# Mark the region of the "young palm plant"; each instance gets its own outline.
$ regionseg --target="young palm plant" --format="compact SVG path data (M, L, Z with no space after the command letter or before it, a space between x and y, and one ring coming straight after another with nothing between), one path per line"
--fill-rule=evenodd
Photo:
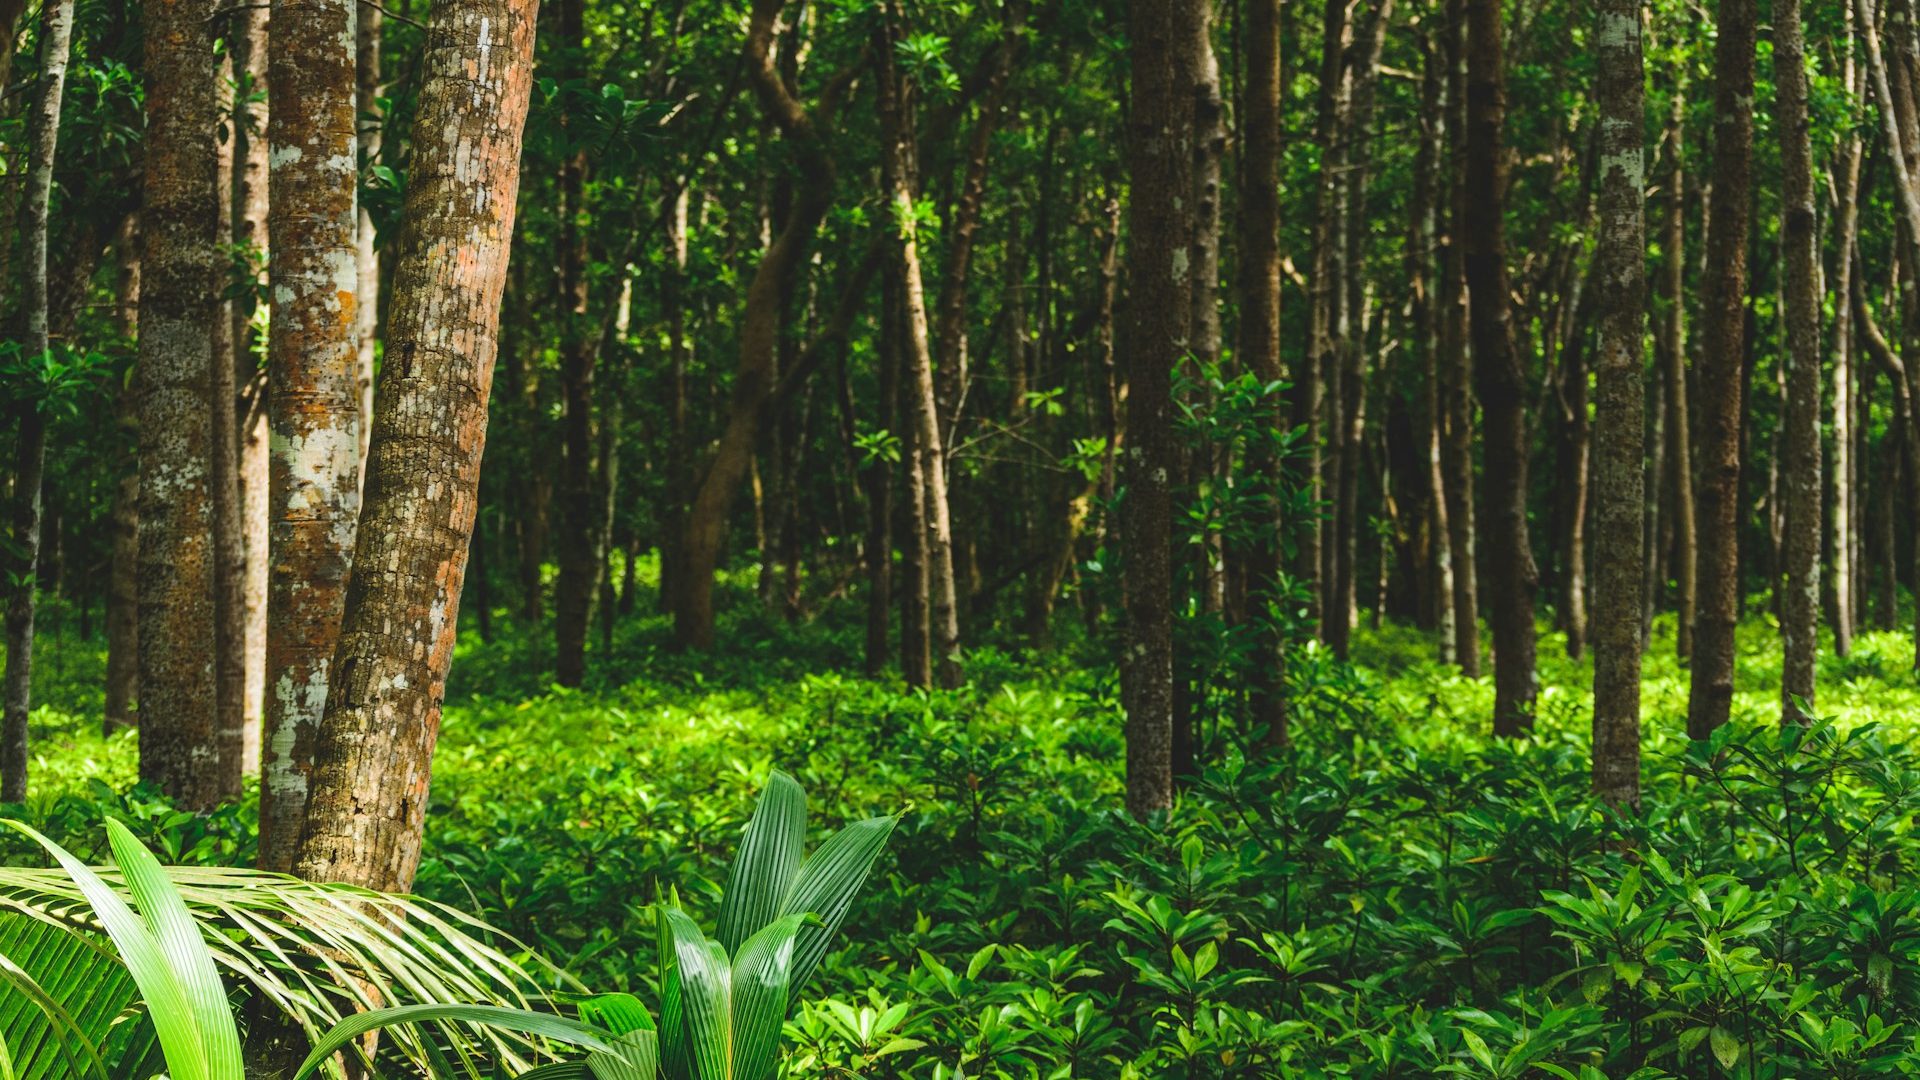
M658 1023L638 1000L628 995L599 995L582 1001L578 1020L538 1011L480 1006L420 1006L376 1010L345 1020L318 1042L298 1075L302 1078L370 1031L428 1020L457 1020L541 1037L590 1051L583 1060L551 1064L518 1075L523 1080L766 1080L775 1075L784 1020L818 965L893 830L895 818L879 817L855 822L838 831L808 857L805 852L806 802L799 783L776 770L761 795L729 877L713 939L671 897L656 906L657 943L662 986Z
M546 1000L537 979L504 952L480 939L487 930L456 912L417 900L245 870L164 868L124 825L110 819L106 826L115 867L90 868L58 844L20 822L3 823L45 847L60 869L0 867L0 1080L142 1080L163 1074L174 1080L242 1080L238 1015L247 997L262 997L313 1035L374 1004L476 1001L521 1008ZM445 1027L438 1041L417 1031L383 1043L383 1053L425 1075L435 1070L450 1047L462 1059L485 1057L524 1069L544 1046L491 1030L477 1040Z

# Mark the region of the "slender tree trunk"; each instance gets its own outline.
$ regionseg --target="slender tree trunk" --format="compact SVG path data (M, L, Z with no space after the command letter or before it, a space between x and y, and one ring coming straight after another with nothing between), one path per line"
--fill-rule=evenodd
M684 556L687 510L690 499L690 461L692 453L688 413L688 373L691 357L691 338L687 331L684 290L689 252L687 231L689 202L687 186L683 183L666 218L667 265L662 276L661 302L668 323L668 438L669 454L664 485L665 506L661 515L660 570L662 598L667 611L678 611L677 593L685 581Z
M1738 493L1740 489L1745 307L1753 123L1751 108L1754 81L1755 17L1753 0L1720 0L1715 61L1715 135L1712 154L1713 211L1708 221L1704 343L1698 371L1700 430L1696 579L1698 591L1688 717L1689 737L1703 740L1728 719L1733 692L1735 629L1739 611Z
M904 87L893 66L895 10L890 7L877 54L881 58L879 84L883 153L887 154L888 194L901 235L893 257L902 303L906 372L905 384L913 414L917 455L924 474L931 629L937 685L952 689L962 682L957 594L944 453L914 219L915 192L911 121L905 112Z
M1855 544L1853 532L1855 489L1852 418L1854 414L1852 308L1846 300L1851 294L1852 258L1858 235L1860 178L1863 141L1857 130L1843 140L1829 179L1839 222L1837 251L1832 278L1837 302L1833 316L1831 406L1832 448L1828 542L1831 553L1831 571L1827 584L1836 655L1850 656L1855 622ZM1855 56L1853 4L1845 7L1846 42L1842 62L1842 79L1857 101L1866 98L1863 74Z
M1341 352L1340 316L1344 279L1340 269L1345 249L1339 227L1341 177L1344 167L1350 96L1345 60L1351 37L1348 0L1326 0L1322 30L1322 63L1314 136L1321 149L1311 239L1310 311L1307 353L1303 359L1304 369L1294 380L1294 425L1304 428L1307 484L1316 507L1338 483L1326 474L1339 463L1337 440L1345 433L1336 418L1326 423L1328 384L1333 384L1337 403ZM1310 528L1301 531L1297 573L1308 594L1307 619L1323 637L1332 600L1326 593L1333 584L1324 572L1334 538L1325 515L1317 508ZM1323 455L1322 437L1330 444Z
M1820 267L1816 231L1806 64L1800 0L1776 0L1773 15L1776 122L1783 164L1781 240L1785 298L1784 318L1787 353L1783 482L1786 487L1785 588L1780 614L1784 653L1782 692L1783 722L1804 723L1815 701L1815 668L1820 602L1819 580L1822 520L1821 462Z
M765 252L747 292L740 327L740 357L727 410L728 421L692 502L683 543L684 579L676 593L675 636L681 647L705 649L713 645L714 621L712 592L729 510L749 466L775 379L775 365L786 299L805 262L806 252L833 199L834 169L812 115L792 95L775 63L772 47L785 0L753 0L743 61L764 110L794 149L800 179L783 228Z
M216 308L208 382L211 413L210 498L213 562L211 577L214 627L211 645L215 674L215 747L223 771L230 770L237 776L246 770L245 690L246 560L239 453L241 413L236 361L243 339L241 305L228 298L228 252L234 241L234 216L238 169L236 140L229 138L216 142L215 285L222 296ZM236 57L230 48L222 58L217 106L222 119L238 119L239 114L224 88L236 84ZM226 36L232 33L232 18L227 18Z
M1476 504L1472 446L1474 426L1473 365L1469 345L1469 300L1465 267L1466 199L1465 164L1468 146L1465 41L1468 0L1448 0L1443 53L1447 59L1447 114L1450 137L1448 164L1443 174L1451 178L1446 231L1441 241L1439 304L1441 315L1440 401L1444 424L1441 452L1453 562L1456 646L1455 659L1466 677L1480 676Z
M477 499L478 477L519 176L521 137L531 91L536 8L532 0L445 0L431 10L405 210L406 224L396 267L365 499L324 721L316 743L307 822L295 867L310 880L342 880L376 889L407 890L417 868L431 765Z
M1417 442L1426 494L1424 530L1427 538L1427 578L1423 583L1422 607L1431 610L1441 664L1455 663L1457 640L1453 551L1442 449L1445 422L1441 409L1439 359L1441 351L1441 312L1432 291L1442 186L1436 174L1446 145L1448 108L1444 48L1427 36L1420 40L1422 60L1422 95L1419 113L1420 139L1416 152L1411 227L1407 247L1410 318L1420 376L1416 393Z
M1483 410L1485 429L1485 524L1493 606L1496 698L1493 728L1498 735L1517 735L1531 726L1536 693L1534 602L1538 575L1533 563L1526 514L1528 452L1525 371L1515 346L1508 305L1509 287L1502 216L1507 172L1503 141L1505 94L1500 0L1470 0L1468 34L1468 116L1464 237L1475 382Z
M267 379L258 357L254 302L236 300L233 304L232 354L239 439L240 528L243 552L243 666L242 683L243 763L248 772L261 769L264 720L268 585L271 558L269 536L269 451ZM264 272L268 242L269 166L267 89L269 4L254 3L235 13L234 65L244 96L236 102L232 207L232 238L256 272Z
M932 685L931 593L928 552L929 536L925 482L926 472L919 448L918 424L902 423L900 432L902 457L907 483L907 497L904 508L905 549L903 553L900 631L901 667L904 681L911 687L924 688ZM902 290L897 274L889 274L884 287L890 320L891 362L902 376L894 411L896 417L914 407L903 369L907 367Z
M1676 656L1686 663L1693 655L1693 628L1696 611L1697 507L1694 496L1688 366L1685 279L1684 87L1676 88L1667 131L1671 164L1667 195L1664 248L1666 255L1663 289L1667 303L1665 386L1667 455L1671 478L1675 548L1673 563L1677 599Z
M1238 288L1240 321L1238 352L1244 365L1268 385L1282 380L1280 313L1282 285L1279 180L1282 77L1280 49L1280 0L1249 0L1244 14L1242 75L1245 133L1240 156L1239 199L1241 219ZM1250 469L1257 483L1264 484L1269 508L1261 515L1262 533L1247 552L1249 602L1258 650L1252 665L1249 693L1254 736L1268 745L1283 745L1288 739L1287 722L1285 627L1279 609L1284 529L1279 495L1284 483L1279 457L1264 440L1250 448ZM1276 413L1272 421L1276 428L1284 421Z
M214 232L217 213L214 142L215 70L210 33L212 0L166 0L144 7L146 137L143 152L143 280L138 365L141 406L139 630L141 712L140 775L188 809L205 809L239 793L239 770L226 771L216 746L216 690L213 658L206 644L214 640L211 498L213 321L218 313Z
M895 464L882 454L874 453L860 464L860 478L866 494L867 523L863 549L867 577L865 667L868 677L880 677L888 664L892 595L894 487L893 478ZM898 356L892 333L891 289L884 286L878 364L878 397L881 431L894 432L898 425ZM843 359L842 384L842 406L851 415L851 388L846 385Z
M1574 660L1583 656L1588 632L1588 608L1586 555L1593 437L1589 420L1589 373L1585 343L1588 293L1583 280L1576 277L1572 296L1566 300L1574 309L1558 345L1563 402L1565 467L1555 487L1562 493L1561 551L1562 573L1558 623L1566 638L1567 655Z
M21 803L27 794L28 731L46 441L45 402L30 400L20 402L12 503L12 585L6 616L4 731L0 731L0 802ZM23 218L26 341L23 355L31 362L51 361L48 290L48 213L74 12L72 0L45 0L41 8L40 69L29 125L30 144Z
M1645 440L1644 332L1645 224L1644 177L1644 72L1641 41L1641 0L1609 0L1599 8L1597 28L1600 120L1598 245L1594 265L1599 338L1595 367L1593 510L1595 530L1593 640L1595 669L1592 766L1594 793L1614 807L1637 807L1640 795L1640 688L1644 514L1643 467Z
M107 733L135 725L134 704L138 696L138 589L140 476L136 459L122 466L116 485L111 515L113 537L106 624L108 643L105 695L104 728ZM118 268L115 285L116 328L123 337L132 340L138 333L141 243L138 212L125 214L115 243ZM129 451L138 447L139 398L131 382L121 387L116 396L116 424Z
M585 215L586 152L583 146L564 158L559 175L560 218L557 251L559 269L562 407L559 564L555 593L555 682L575 688L583 681L593 593L601 560L594 476L594 416L595 344L588 316L587 236L582 226ZM583 0L558 0L555 7L561 80L577 81L585 77L581 52L586 48ZM573 118L562 114L561 125L569 126Z
M358 270L354 12L353 0L280 0L273 14L274 48L267 78L274 103L268 130L273 151L270 274L276 300L269 340L271 459L271 545L275 570L269 592L267 739L262 780L259 865L283 873L293 867L307 812L315 746L326 705L354 548L359 505Z
M1189 192L1193 113L1180 90L1193 84L1194 46L1210 12L1200 0L1132 0L1129 19L1131 60L1129 171L1131 175L1130 240L1132 280L1128 345L1127 449L1124 460L1125 510L1122 516L1126 642L1120 670L1126 721L1127 808L1139 819L1172 804L1173 680L1171 546L1172 502L1169 482L1175 462L1171 419L1172 373L1186 350L1190 329L1192 274L1186 242L1192 228Z

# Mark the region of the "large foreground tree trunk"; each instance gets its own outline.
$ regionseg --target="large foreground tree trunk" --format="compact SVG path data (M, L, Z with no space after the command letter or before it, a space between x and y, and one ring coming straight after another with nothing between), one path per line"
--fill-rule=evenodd
M1689 737L1703 740L1727 720L1732 702L1736 627L1740 601L1738 543L1742 403L1745 391L1744 355L1746 275L1753 123L1751 107L1754 82L1755 18L1753 0L1720 0L1715 63L1715 135L1712 151L1712 205L1706 242L1707 271L1703 349L1698 368L1700 430L1696 577L1698 592L1688 716Z
M142 221L144 249L139 345L141 495L140 502L139 648L141 705L140 774L188 809L205 809L239 793L238 759L228 769L216 749L216 686L211 643L214 639L211 497L213 321L218 313L214 241L217 204L214 145L215 71L210 33L212 0L162 0L144 7L146 127Z
M1645 392L1643 351L1645 258L1643 73L1640 0L1607 0L1598 13L1600 131L1598 193L1599 231L1594 270L1600 330L1595 379L1593 510L1595 528L1593 638L1595 668L1592 765L1594 793L1616 807L1637 806L1640 793L1640 681L1643 586Z
M12 587L6 614L6 641L4 722L0 729L0 802L22 802L27 792L28 731L46 441L45 401L27 400L19 403L12 519ZM41 9L40 70L30 122L30 153L22 227L25 255L25 355L31 363L50 351L48 284L48 214L74 11L73 0L46 0Z
M1532 558L1526 512L1528 451L1525 371L1513 340L1502 214L1507 172L1503 143L1505 93L1500 0L1470 0L1468 34L1468 117L1464 238L1475 383L1482 406L1485 435L1484 518L1494 640L1496 696L1494 723L1495 734L1514 735L1530 727L1536 691L1534 601L1538 575Z
M272 150L270 277L275 303L269 341L271 457L270 464L270 547L274 569L268 595L268 685L261 793L259 866L282 873L291 870L304 823L314 747L327 702L330 668L338 638L359 509L358 266L356 184L356 88L352 0L279 0L273 11L274 46L268 75L273 107L267 129Z
M294 867L301 876L388 890L409 889L417 867L434 749L478 493L478 479L518 185L521 140L531 89L536 8L534 0L445 0L431 12L405 213L405 230L396 265L364 502L339 641L330 675L326 714L316 742L307 825Z

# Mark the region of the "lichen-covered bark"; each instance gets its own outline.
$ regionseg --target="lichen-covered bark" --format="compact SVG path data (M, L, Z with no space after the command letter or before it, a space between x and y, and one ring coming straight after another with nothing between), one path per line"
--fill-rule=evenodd
M1615 807L1637 806L1640 792L1640 677L1643 588L1645 396L1643 351L1645 255L1644 138L1641 0L1608 0L1599 7L1595 37L1599 82L1598 236L1593 271L1599 335L1595 362L1592 486L1594 532L1592 639L1595 665L1592 768L1594 793Z
M1782 174L1781 241L1784 280L1787 383L1782 481L1785 486L1784 585L1780 615L1783 642L1782 711L1785 722L1804 722L1815 698L1815 666L1820 605L1819 579L1822 521L1820 309L1820 271L1816 231L1807 78L1800 0L1776 0L1773 11L1777 135L1780 141Z
M427 36L402 239L395 270L364 500L338 646L329 672L326 714L315 743L307 823L295 864L296 873L313 880L344 880L379 889L406 890L417 868L432 760L478 494L478 479L518 187L520 147L529 102L537 5L531 0L450 0L434 7Z
M273 569L268 598L267 697L261 797L259 864L283 873L292 867L305 815L315 739L322 719L353 549L359 502L357 167L354 3L350 0L278 0L273 9L274 46L267 79L274 104L268 127L273 190L269 209L271 294L274 306L269 342L270 535Z
M4 722L0 722L0 802L22 802L27 792L28 728L46 438L46 425L39 401L27 400L19 403L12 513L11 590L5 620ZM23 233L26 337L24 354L29 358L44 355L50 348L48 286L48 212L74 12L72 0L46 0L41 9L40 68L30 120L30 145Z
M1125 713L1127 807L1138 818L1168 807L1172 802L1173 674L1171 571L1172 373L1188 347L1190 314L1191 149L1194 117L1185 89L1194 84L1194 44L1210 10L1198 0L1133 0L1129 18L1131 73L1128 160L1131 188L1129 212L1131 291L1126 412L1127 443L1123 456L1125 503L1121 517L1126 631L1120 670Z
M189 809L207 808L237 793L238 774L220 771L215 739L214 613L212 599L211 479L213 322L219 309L213 237L216 217L214 134L215 76L210 30L213 0L156 0L142 7L147 128L144 151L142 287L138 352L141 482L139 511L140 775Z
M1503 211L1507 169L1504 147L1505 83L1500 0L1470 0L1468 7L1467 155L1464 235L1475 387L1482 405L1484 432L1484 506L1483 510L1495 655L1496 696L1493 727L1496 734L1512 736L1530 728L1537 687L1534 600L1538 578L1531 552L1526 507L1529 444L1526 411L1527 381L1511 325Z
M1744 351L1747 254L1753 123L1755 16L1753 0L1719 0L1715 61L1715 128L1711 170L1713 201L1706 241L1707 274L1703 312L1703 349L1697 368L1699 426L1696 572L1697 594L1687 730L1692 738L1704 739L1727 720L1733 695L1734 633L1739 610L1738 530L1742 402L1745 394Z

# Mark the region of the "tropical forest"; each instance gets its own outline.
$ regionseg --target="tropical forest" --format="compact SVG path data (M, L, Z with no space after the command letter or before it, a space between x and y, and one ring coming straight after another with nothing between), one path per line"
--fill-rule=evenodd
M0 830L0 1080L1853 1080L1920 1075L1920 0L0 0Z

